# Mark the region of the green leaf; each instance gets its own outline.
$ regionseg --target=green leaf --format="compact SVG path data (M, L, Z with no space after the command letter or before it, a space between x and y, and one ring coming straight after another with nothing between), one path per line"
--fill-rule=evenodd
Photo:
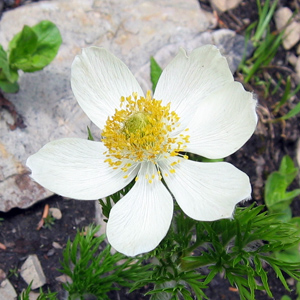
M296 196L300 195L300 189L296 189L290 192L286 192L287 188L293 181L297 177L298 169L294 165L293 161L290 157L286 155L282 159L279 171L276 171L269 175L266 182L265 193L265 202L268 208L273 211L282 212L283 210L287 210L292 201Z
M18 92L19 88L19 86L17 82L12 83L8 81L0 80L0 88L3 92L8 93L14 93Z
M269 287L268 280L267 272L263 270L262 264L260 260L256 255L254 258L255 267L257 272L261 279L263 286L265 290L269 296L269 297L273 297L272 293Z
M285 262L292 263L300 263L300 259L299 244L297 244L292 247L284 251L278 252L275 253L276 258Z
M0 44L0 80L5 81L12 83L16 82L18 79L18 74L16 70L12 70L9 65L7 54L4 50L2 46Z
M94 140L93 136L89 127L87 125L88 135L88 140L94 141Z
M290 224L291 222L294 226L295 224L295 226L299 231L299 236L300 234L300 217L295 217L291 219Z
M268 208L269 209L270 209L284 198L284 196L287 186L285 179L285 176L276 171L269 175L266 182L265 191L265 202Z
M290 222L292 217L292 210L290 206L288 204L289 202L282 201L284 202L279 202L270 209L271 213L279 213L278 218L279 221L286 222Z
M281 120L286 120L293 117L299 113L300 111L300 101L296 106L285 115L284 116L279 119Z
M33 54L35 51L37 47L37 43L38 39L37 35L35 33L29 26L25 25L19 36L19 38L14 42L16 43L14 48L10 51L9 60L10 65L14 67L14 68L21 69L20 65L24 64Z
M223 158L217 159L210 159L202 156L200 157L202 162L222 162L225 160Z
M299 247L299 243L297 243L289 247L284 249L283 251L275 253L276 258L285 262L294 263L300 263L300 256ZM298 236L300 236L300 217L295 217L290 220L289 223L292 229L293 225L294 226L296 230Z
M291 83L291 76L288 76L286 81L285 90L283 96L282 96L280 101L277 103L274 111L277 113L281 106L282 106L287 102L290 97Z
M56 25L49 21L42 21L31 28L25 25L22 31L15 36L11 41L9 45L9 62L13 68L21 69L26 72L34 72L42 69L50 63L55 57L62 41L60 33Z
M152 89L153 93L154 93L157 83L162 72L162 70L160 66L158 64L152 56L150 59L150 74L152 85Z
M192 300L195 298L192 298L189 291L184 289L182 289L181 292L183 296L184 299L187 300Z
M300 195L300 189L295 189L295 190L285 193L285 196L283 200L286 201L292 200L299 195Z
M296 177L298 172L298 170L294 165L294 163L292 159L287 155L285 155L282 159L279 171L281 174L285 175L286 178L285 178L287 185L290 185Z
M48 293L43 292L42 288L41 287L39 291L39 295L37 299L38 300L57 300L57 292L51 293L49 289L48 292ZM30 296L29 296L31 291L32 281L31 281L27 288L24 290L22 292L18 297L18 300L30 300Z

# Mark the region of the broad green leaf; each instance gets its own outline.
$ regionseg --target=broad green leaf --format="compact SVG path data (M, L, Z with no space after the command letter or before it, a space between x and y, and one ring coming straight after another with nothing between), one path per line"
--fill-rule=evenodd
M283 196L283 201L288 201L292 200L296 197L300 195L300 189L295 189L295 190L285 193L284 198Z
M290 205L289 207L291 200L290 202L282 201L283 202L279 202L270 208L269 211L272 213L279 213L278 217L278 221L287 222L291 221L292 217L292 211Z
M15 93L19 90L19 86L17 82L12 83L8 81L0 80L0 88L3 92L8 93Z
M285 175L287 186L291 184L296 177L298 172L298 168L295 167L294 164L293 160L287 155L285 155L282 159L279 171L282 175Z
M32 72L37 71L42 69L50 63L55 57L60 46L62 41L60 33L56 25L49 21L42 21L36 25L32 27L24 26L22 32L16 35L12 40L9 45L10 56L9 57L9 61L15 69L16 68L21 69L26 72Z
M274 213L275 212L281 213L285 213L290 214L288 209L290 204L292 203L293 199L299 195L300 195L300 190L298 189L293 191L285 193L281 198L276 200L275 202L271 202L272 204L268 206L269 210L270 210ZM279 218L282 219L286 219L284 218ZM288 220L290 219L289 217Z
M7 54L4 50L2 46L0 44L0 80L3 81L13 83L17 81L18 79L18 74L16 70L12 70L9 65L8 59L7 58Z
M15 47L11 49L10 53L9 54L9 61L10 65L14 68L21 69L22 64L26 64L27 60L33 55L37 47L37 43L38 39L37 35L35 33L29 26L25 25L18 38L15 42Z
M276 258L285 262L292 263L300 263L300 258L299 245L297 244L290 248L285 250L286 251L278 252L275 254Z
M294 198L300 194L300 189L296 189L288 192L286 191L288 187L293 181L297 177L298 169L294 165L293 161L290 157L286 155L282 159L279 171L276 171L269 175L266 182L265 193L265 201L267 206L270 210L279 212L287 210L287 208L291 203Z
M290 222L295 225L295 227L299 229L299 236L300 234L300 217L295 217L293 218L292 218Z
M265 201L268 208L275 204L279 201L281 201L284 196L287 187L285 179L285 176L280 173L276 171L269 175L267 179L265 189Z
M152 85L152 89L153 93L154 93L157 83L162 72L162 70L160 66L158 64L152 56L150 59L150 74Z

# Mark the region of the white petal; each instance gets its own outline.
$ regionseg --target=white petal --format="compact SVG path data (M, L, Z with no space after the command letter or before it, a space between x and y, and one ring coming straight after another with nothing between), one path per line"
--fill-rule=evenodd
M180 122L184 128L194 114L197 107L206 96L221 88L226 84L234 80L225 57L222 57L218 49L212 45L207 45L202 47L198 48L191 52L189 57L182 48L179 53L167 66L161 75L154 94L154 98L158 100L162 100L164 105L171 102L171 110L175 111L180 118Z
M172 197L160 180L157 179L157 171L152 163L143 163L137 178L139 178L133 187L111 210L107 226L107 236L110 243L116 250L128 256L133 256L153 250L161 241L165 236L170 226L173 213L173 202ZM156 174L156 176L151 185L146 178L146 174Z
M190 124L188 125L189 131L186 133L190 135L190 142L187 146L186 151L194 153L209 158L223 158L233 153L243 146L246 141L250 138L254 131L257 123L256 106L256 101L251 93L245 91L242 85L237 82L232 82L221 89L205 98L200 104L196 113Z
M230 164L225 162L207 163L202 163L180 159L182 161L173 167L176 172L167 176L165 174L171 161L164 161L159 163L166 183L171 192L174 196L177 202L184 212L190 217L197 220L206 221L211 221L219 219L232 217L236 204L242 200L249 199L251 192L251 186L247 175Z
M31 175L34 180L51 191L66 197L83 200L94 200L105 197L114 193L126 186L134 178L138 171L138 165L133 166L127 173L131 173L127 179L123 178L124 172L119 169L115 170L103 161L107 158L102 153L107 150L102 143L79 139L71 138L67 138L54 141L47 144L36 153L28 158L27 165L32 171Z
M76 56L72 65L71 74L71 83L74 94L80 106L88 116L98 127L102 129L108 117L113 115L115 113L115 109L119 109L121 96L126 97L132 95L133 92L137 92L141 96L143 96L143 92L141 88L131 72L123 62L103 48L93 47L83 49L83 50L81 55Z

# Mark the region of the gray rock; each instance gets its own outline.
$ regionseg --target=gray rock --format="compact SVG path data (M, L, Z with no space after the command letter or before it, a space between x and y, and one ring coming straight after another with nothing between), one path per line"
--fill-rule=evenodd
M63 42L56 59L41 72L20 74L20 90L18 94L6 94L5 96L15 105L17 110L23 117L27 128L11 131L6 123L12 120L7 112L1 111L0 124L0 211L7 211L14 207L26 208L34 203L53 194L31 180L29 170L24 166L28 156L36 152L47 142L64 137L87 137L87 126L92 127L94 134L99 137L99 129L95 128L77 104L70 87L70 67L75 55L81 53L81 48L93 45L106 47L125 62L136 76L144 90L151 89L149 74L149 57L154 56L164 67L181 47L190 50L205 44L214 43L221 48L228 59L232 70L235 70L242 55L241 50L236 44L243 45L242 38L229 31L208 32L216 22L213 16L201 10L197 0L156 0L152 1L126 0L126 3L115 0L108 1L96 0L83 1L79 0L53 0L34 3L4 13L0 25L0 42L6 50L9 40L26 24L31 26L42 20L48 19L58 26L62 34Z
M249 57L254 49L253 44L249 41L246 46L245 41L243 36L237 34L231 30L227 29L223 29L212 32L213 44L217 45L221 52L227 59L230 68L233 73L236 71L243 57Z
M63 283L72 283L72 279L68 276L64 274L62 275L61 275L55 278L56 281Z
M274 16L277 29L280 30L284 30L283 39L283 47L287 50L291 49L300 39L300 23L295 21L296 20L291 21L293 16L293 12L287 7L281 7L276 11Z
M39 261L37 255L29 255L28 257L22 266L20 274L26 283L29 284L32 282L31 290L32 288L33 290L42 286L46 283L46 278L44 274L43 270Z
M4 270L0 269L0 284L5 278L6 280L6 272L5 274Z
M37 300L40 295L40 293L36 293L31 291L29 294L29 300Z
M58 220L62 218L62 214L60 209L56 208L50 208L49 211L51 213L52 217Z
M14 288L8 279L4 279L0 284L0 300L13 300L17 299L17 295Z
M298 55L300 55L300 45L299 43L296 49L297 56Z
M242 1L243 0L210 0L212 6L214 7L221 12L225 12L226 11L234 8L238 6Z
M298 57L293 53L287 53L287 57L288 63L289 63L293 66L295 66L297 62Z
M296 64L295 63L295 68L296 74L295 79L298 85L300 82L300 57L297 57Z

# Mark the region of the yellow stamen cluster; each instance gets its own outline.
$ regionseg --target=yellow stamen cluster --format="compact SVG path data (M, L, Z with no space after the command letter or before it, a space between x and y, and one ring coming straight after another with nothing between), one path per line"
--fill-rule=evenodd
M180 152L184 152L186 148L185 144L189 142L189 135L180 134L178 137L171 137L170 133L176 129L179 125L179 117L174 111L170 111L170 102L167 106L162 106L162 100L151 99L151 92L148 91L146 97L138 97L137 93L133 93L131 97L121 97L121 101L120 110L116 110L114 115L108 119L102 133L102 141L108 149L106 161L114 168L120 168L126 173L131 165L128 161L137 162L150 161L156 165L159 159L171 156L177 156ZM169 173L174 173L175 169L171 169ZM161 179L160 173L158 173L159 178Z

